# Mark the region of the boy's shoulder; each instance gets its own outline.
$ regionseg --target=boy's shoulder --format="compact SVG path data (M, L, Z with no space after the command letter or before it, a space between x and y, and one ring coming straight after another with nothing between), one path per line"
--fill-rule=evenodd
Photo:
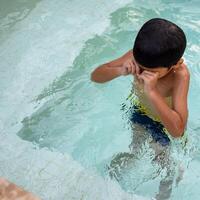
M182 63L176 70L175 68L174 78L178 80L176 81L185 81L189 80L190 76L190 73L188 68L186 64L184 63Z
M184 86L187 82L189 84L190 77L190 73L188 68L186 64L184 63L182 63L179 67L173 70L174 72L172 76L172 81L173 79L172 86L173 84L172 88L173 87L176 85L180 85L184 84Z
M172 80L174 80L171 83L171 88L173 89L174 93L185 93L187 90L188 92L190 80L190 73L188 68L186 64L184 63L183 63L174 71Z

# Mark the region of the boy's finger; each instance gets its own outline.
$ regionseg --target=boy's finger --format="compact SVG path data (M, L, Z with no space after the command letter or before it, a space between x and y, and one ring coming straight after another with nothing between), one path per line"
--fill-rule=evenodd
M137 76L138 81L141 83L144 81L142 77Z
M151 79L153 77L151 75L147 74L141 74L137 76L140 78L138 79L141 79L145 82Z
M139 76L138 74L138 78L143 80L147 78L146 77L144 74L140 74Z
M144 69L143 74L145 74L154 75L155 73L156 72L152 72L145 70Z
M155 72L155 74L158 78L160 74L159 73L159 72Z
M136 74L140 74L140 69L138 65L137 64L135 65L136 69Z
M135 67L132 61L131 64L131 68L132 70L131 72L134 76L135 72Z
M143 71L143 74L146 75L150 77L156 77L157 78L158 77L156 73L149 72L147 71Z
M155 76L151 74L143 74L143 76L146 80L150 80L155 79Z
M142 72L145 74L149 74L149 75L158 77L159 75L159 73L157 72L152 72L145 70Z
M133 61L133 62L135 66L136 74L140 74L140 68L137 64L134 58Z
M128 63L127 70L128 74L132 73L131 72L131 68L132 68L130 64L131 63Z

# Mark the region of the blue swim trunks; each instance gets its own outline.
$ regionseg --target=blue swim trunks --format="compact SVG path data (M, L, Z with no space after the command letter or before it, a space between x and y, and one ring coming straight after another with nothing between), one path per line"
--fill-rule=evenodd
M162 122L156 121L152 119L143 111L142 111L138 105L135 105L133 104L131 116L130 120L134 123L140 124L144 126L146 130L150 133L154 141L158 142L159 143L163 146L166 146L170 144L170 140L165 131L165 127L160 123Z

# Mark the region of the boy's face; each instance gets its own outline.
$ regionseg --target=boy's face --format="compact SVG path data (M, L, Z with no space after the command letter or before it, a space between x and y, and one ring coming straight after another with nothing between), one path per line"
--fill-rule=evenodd
M142 73L144 70L152 72L156 72L160 75L158 77L159 79L167 75L173 68L174 67L169 68L163 67L149 68L144 67L138 64L138 65L140 69L140 73Z
M164 67L148 68L141 65L135 61L135 58L134 61L140 69L140 73L141 73L145 70L152 72L158 72L159 76L158 78L160 79L161 78L167 75L172 69L176 69L178 67L183 63L183 59L181 58L177 63L177 64L169 68Z

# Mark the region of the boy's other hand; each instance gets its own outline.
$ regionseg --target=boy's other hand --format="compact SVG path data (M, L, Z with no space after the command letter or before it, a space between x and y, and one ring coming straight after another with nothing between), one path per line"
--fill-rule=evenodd
M138 79L144 83L144 92L147 94L151 93L150 92L155 90L156 89L156 85L158 80L159 74L158 72L151 72L146 70L145 69L142 73L137 75Z
M122 66L120 70L121 70L121 75L125 75L124 76L131 74L134 75L139 74L140 70L138 66L134 63L132 59L128 59Z

